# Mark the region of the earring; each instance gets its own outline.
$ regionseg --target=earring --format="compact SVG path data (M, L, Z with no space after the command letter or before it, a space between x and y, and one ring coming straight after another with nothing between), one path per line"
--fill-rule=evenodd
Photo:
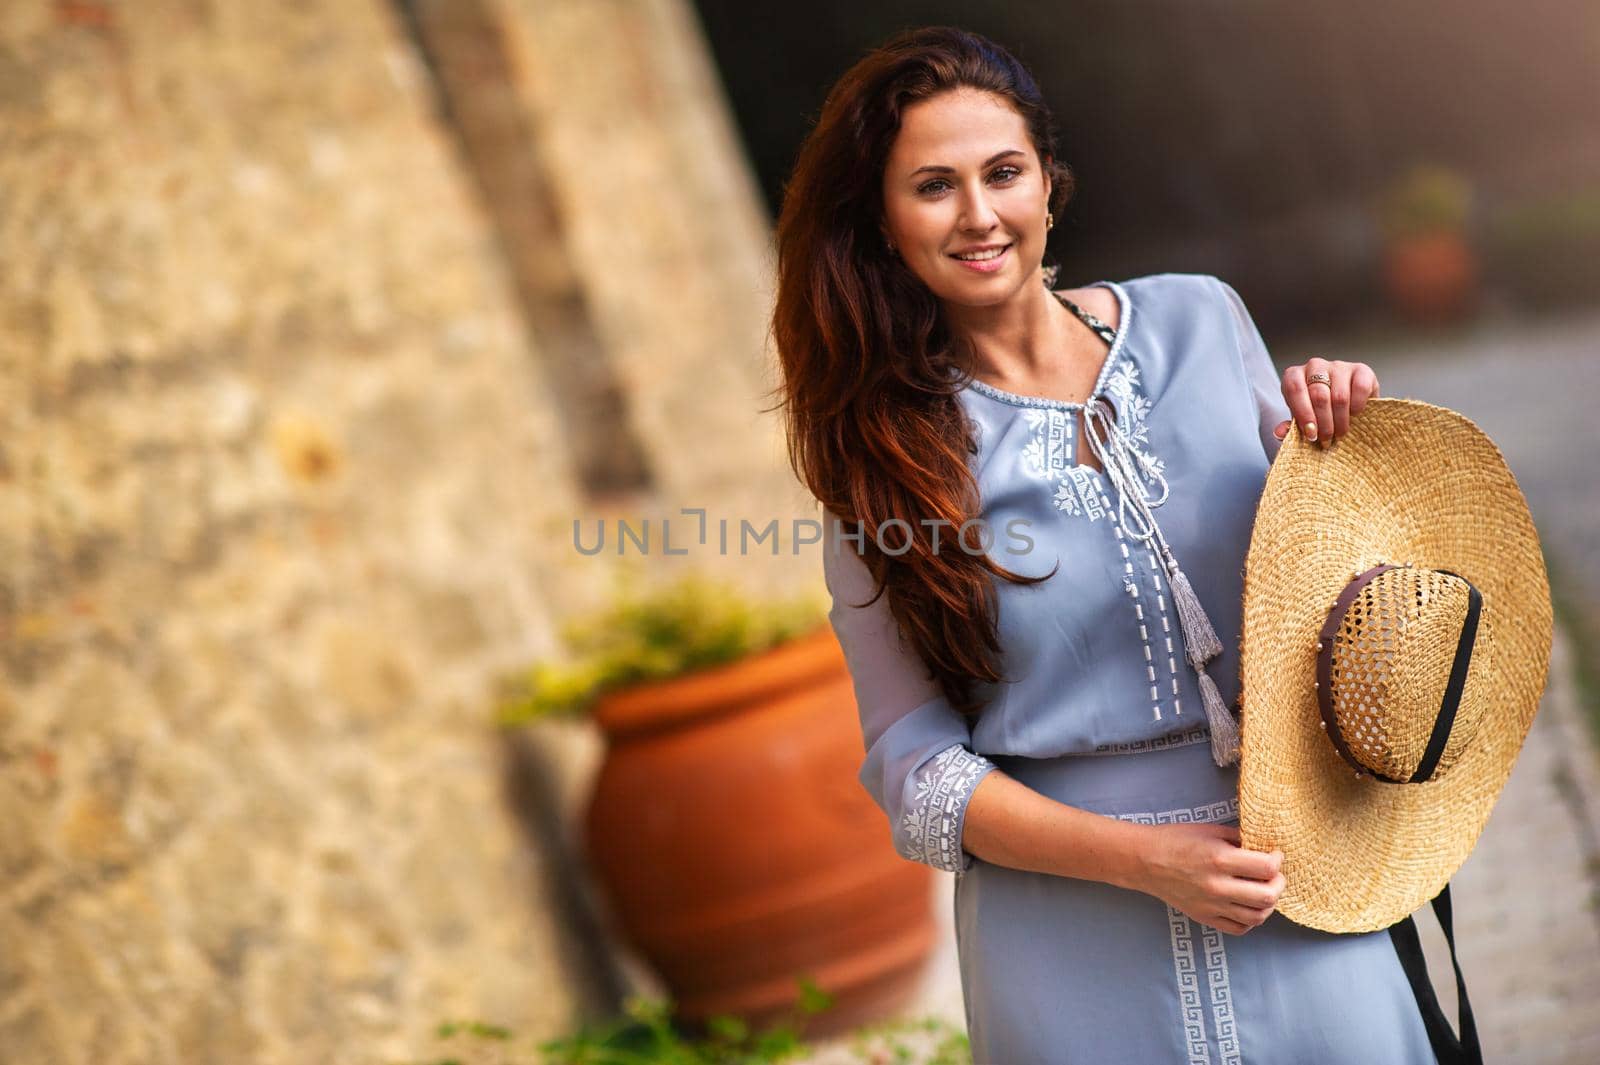
M1053 228L1054 222L1053 213L1047 212L1046 229L1048 231Z
M885 247L889 255L893 257L898 257L898 253L892 241L885 237Z

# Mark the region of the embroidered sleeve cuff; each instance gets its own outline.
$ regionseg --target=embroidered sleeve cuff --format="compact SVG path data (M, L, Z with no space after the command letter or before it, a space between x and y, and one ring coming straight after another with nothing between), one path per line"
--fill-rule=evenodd
M899 830L902 855L937 868L959 874L970 868L975 859L962 848L962 834L967 803L978 782L995 764L960 744L954 744L937 753L918 769L911 782L915 791L908 795Z

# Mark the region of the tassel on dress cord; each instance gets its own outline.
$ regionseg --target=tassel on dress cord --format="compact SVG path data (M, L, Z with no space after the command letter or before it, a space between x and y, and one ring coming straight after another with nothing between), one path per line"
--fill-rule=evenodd
M1085 407L1084 417L1091 450L1098 458L1119 496L1119 517L1137 540L1147 542L1153 539L1159 547L1186 649L1186 658L1196 674L1210 733L1213 759L1219 768L1238 763L1240 742L1240 729L1206 670L1206 662L1221 654L1222 645L1197 595L1167 544L1151 510L1166 500L1165 479L1155 475L1164 488L1159 499L1151 501L1139 485L1139 472L1128 455L1128 442L1116 422L1095 401ZM1098 422L1106 431L1106 443L1102 443L1092 427ZM1129 505L1138 519L1138 528L1125 519Z
M1172 554L1163 543L1164 557L1168 564L1168 579L1186 648L1186 657L1196 674L1210 733L1213 761L1220 767L1236 764L1239 758L1240 736L1239 727L1206 669L1206 662L1221 654L1222 646L1197 595Z
M1240 734L1239 727L1228 707L1224 704L1219 691L1202 665L1196 671L1210 733L1212 754L1215 764L1222 767L1238 764L1240 750Z
M1191 584L1179 567L1175 558L1170 551L1165 551L1168 568L1169 584L1182 629L1190 661L1199 669L1208 661L1222 652L1222 645Z

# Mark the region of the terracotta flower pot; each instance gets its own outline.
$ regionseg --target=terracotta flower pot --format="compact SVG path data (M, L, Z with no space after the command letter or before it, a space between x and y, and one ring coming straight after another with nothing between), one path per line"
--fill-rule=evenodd
M1400 315L1412 322L1435 325L1461 321L1471 310L1477 293L1479 269L1476 256L1461 234L1450 230L1391 240L1385 249L1383 268L1385 287L1391 304Z
M836 997L834 1006L803 1026L806 1036L824 1035L885 1016L907 1001L933 945L929 868L900 858L893 850L883 815L855 778L863 753L850 676L834 634L828 627L734 664L613 694L595 709L609 745L587 817L589 856L625 934L660 974L673 996L677 1018L692 1025L719 1014L735 1014L758 1026L790 1017L802 975Z

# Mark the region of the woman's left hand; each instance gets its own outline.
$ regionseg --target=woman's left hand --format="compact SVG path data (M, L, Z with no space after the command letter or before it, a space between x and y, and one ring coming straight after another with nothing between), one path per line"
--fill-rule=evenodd
M1348 431L1350 417L1361 412L1369 399L1379 397L1379 383L1371 367L1361 362L1330 361L1313 356L1305 364L1287 367L1282 378L1282 390L1295 422L1299 424L1305 438L1326 448ZM1279 423L1274 432L1281 441L1286 435L1290 421ZM1309 379L1317 373L1327 374L1327 381Z

